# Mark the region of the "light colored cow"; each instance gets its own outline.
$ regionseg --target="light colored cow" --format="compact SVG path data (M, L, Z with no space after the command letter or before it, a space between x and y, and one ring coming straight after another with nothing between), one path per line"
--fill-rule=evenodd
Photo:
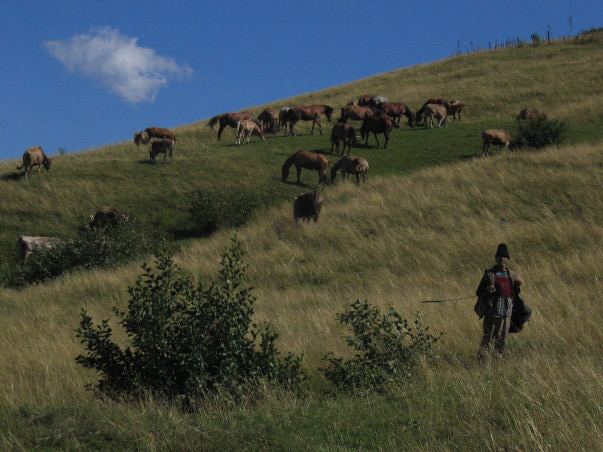
M499 145L500 150L504 149L507 150L510 144L511 140L509 131L502 129L487 129L482 132L482 156L487 157L488 155L488 150L490 145Z
M236 145L239 145L243 142L249 143L251 135L255 134L255 135L259 136L262 141L266 141L261 127L252 119L242 119L238 121L236 131Z
M26 264L28 257L43 250L50 249L53 245L57 243L58 239L50 237L19 236L17 241L16 250L16 260L17 264Z
M44 153L40 146L36 146L27 149L24 153L22 158L24 162L19 166L17 166L18 171L19 170L25 167L25 179L27 179L32 170L34 166L38 166L38 172L40 173L41 168L42 164L48 171L51 166L51 161Z

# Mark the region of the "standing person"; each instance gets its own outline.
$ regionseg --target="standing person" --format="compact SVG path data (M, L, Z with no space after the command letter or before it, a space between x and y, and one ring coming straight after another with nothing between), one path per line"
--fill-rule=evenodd
M517 297L522 280L512 271L507 268L510 257L506 243L500 243L495 254L496 265L485 270L476 292L478 300L475 306L475 310L481 320L483 316L483 333L478 354L478 360L486 357L493 341L495 356L499 357L503 354L510 325L513 306L513 300Z

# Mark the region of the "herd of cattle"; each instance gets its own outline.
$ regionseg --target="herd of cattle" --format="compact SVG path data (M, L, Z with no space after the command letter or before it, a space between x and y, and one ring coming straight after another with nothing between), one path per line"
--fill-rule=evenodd
M291 166L296 166L298 184L302 169L317 170L320 184L327 184L327 169L331 167L331 181L335 180L340 171L343 178L355 176L358 185L368 177L369 164L366 159L350 155L351 146L357 144L356 129L347 121L352 120L362 121L359 135L367 147L371 132L379 148L378 135L383 134L386 148L393 129L399 128L402 116L406 117L410 127L445 127L450 119L460 125L465 104L457 100L428 99L417 112L412 112L404 103L390 102L384 96L362 95L355 105L353 101L341 108L341 114L331 131L331 152L342 156L332 167L330 160L322 154L303 150L298 150L286 160L282 167L282 180L286 181ZM264 141L264 132L277 134L282 127L285 134L295 135L294 126L298 121L312 121L311 135L317 125L322 135L320 118L323 114L331 122L334 109L327 105L316 104L291 108L285 106L278 112L269 108L264 109L256 118L250 112L226 113L211 118L208 125L212 128L219 123L218 142L227 126L235 129L235 145L248 143L254 134ZM176 135L171 130L158 127L150 127L134 133L134 144L148 146L150 162L154 163L158 154L164 154L163 164L169 156L172 163ZM323 204L323 195L316 190L295 197L293 208L295 220L317 221ZM59 239L47 237L20 236L17 241L16 258L18 263L25 264L30 255L40 250L51 248ZM52 160L46 156L39 145L26 150L23 156L23 162L17 169L25 168L26 180L34 167L50 169ZM93 229L126 221L128 216L114 207L104 207L90 217L89 227ZM512 140L509 131L501 129L487 129L482 132L482 155L487 158L490 145L496 145L507 150ZM545 114L537 110L524 109L515 119L547 118Z

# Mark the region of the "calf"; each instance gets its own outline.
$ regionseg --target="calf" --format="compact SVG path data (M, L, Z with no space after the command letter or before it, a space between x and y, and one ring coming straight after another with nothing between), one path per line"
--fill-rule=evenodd
M482 132L482 156L487 157L488 155L488 150L490 145L499 145L499 149L503 149L507 150L511 141L510 134L507 130L499 129L487 129Z
M49 249L56 243L57 239L48 237L19 236L17 241L16 250L16 260L17 264L26 264L28 257L43 250Z
M240 145L242 141L248 143L250 139L251 135L255 134L260 137L261 141L265 141L265 137L263 133L262 129L257 122L252 119L243 119L238 121L236 131L236 145Z
M25 167L25 179L27 179L32 170L34 166L38 166L38 171L40 174L41 166L44 166L48 171L51 166L51 161L44 153L40 146L37 146L26 149L24 153L22 158L24 162L19 166L17 166L18 171L24 167Z
M435 126L439 128L444 124L444 126L447 126L447 117L448 111L446 106L441 104L429 103L424 106L421 110L421 115L424 121L424 125L426 128L429 121L431 129Z
M165 163L168 153L170 157L170 165L172 162L173 158L174 140L170 138L152 138L149 143L149 150L150 162L155 163L157 155L163 153L164 155L163 163Z
M304 193L296 197L294 201L294 216L296 223L300 219L304 220L308 222L312 219L316 222L318 220L319 214L322 208L323 198L321 194L316 191Z

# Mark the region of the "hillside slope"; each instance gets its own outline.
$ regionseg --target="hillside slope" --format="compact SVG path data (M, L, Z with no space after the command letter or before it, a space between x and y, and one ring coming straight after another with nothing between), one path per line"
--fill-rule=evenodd
M279 349L303 354L310 392L306 399L273 396L238 407L209 405L196 413L184 413L160 403L115 404L94 398L84 387L97 377L77 366L74 359L83 350L73 334L84 308L98 321L109 318L123 340L111 307L125 308L128 288L140 273L142 260L114 269L75 272L42 285L0 290L0 444L10 450L240 450L242 444L249 450L597 450L603 449L601 391L603 387L601 280L603 241L602 104L601 99L601 44L512 49L463 56L373 77L356 83L290 99L283 103L330 103L341 106L362 93L374 92L418 106L425 97L460 97L469 104L466 125L439 130L398 128L387 149L354 148L372 162L369 182L360 186L348 182L321 187L326 202L319 223L294 224L290 200L296 193L316 187L316 174L303 172L301 186L279 180L282 160L300 146L329 153L328 136L275 137L236 149L231 138L217 144L205 121L180 128L174 165L148 165L144 151L127 142L80 154L57 157L51 171L33 175L29 183L14 175L15 162L3 162L0 244L3 258L11 259L16 234L73 234L95 208L110 203L134 213L145 230L169 230L183 240L175 261L200 281L213 278L234 230L223 230L208 238L184 238L192 229L186 213L195 190L209 188L257 190L274 196L274 203L237 232L247 253L248 281L257 297L256 319L270 321L280 335ZM327 386L319 370L323 353L349 354L335 315L356 299L366 299L381 307L393 307L405 317L421 316L425 324L445 334L438 348L439 360L420 366L415 376L385 395L354 397L322 397ZM475 360L481 328L470 301L424 304L420 300L472 296L483 268L491 264L497 243L509 243L513 266L526 280L522 294L535 313L523 332L510 338L511 359L480 367ZM572 122L567 144L553 150L499 153L488 159L479 158L479 131L490 125L513 127L513 115L526 106L543 109L551 116ZM524 81L508 94L514 76Z
M115 205L138 218L140 227L149 231L166 230L178 237L190 236L192 227L188 217L191 196L199 189L239 187L267 192L278 202L286 200L315 183L313 176L304 177L305 188L279 183L280 167L288 155L300 147L328 153L330 124L323 119L326 133L322 136L272 137L265 143L234 148L231 128L222 142L216 142L216 131L209 129L204 121L177 129L178 141L173 165L148 165L146 151L129 141L82 153L54 157L52 171L34 174L27 183L16 169L17 161L0 162L2 201L0 205L0 259L12 263L16 236L23 235L72 236L94 210L106 205ZM366 93L383 94L393 101L404 101L414 111L429 97L460 98L467 104L463 129L440 131L410 130L406 125L394 132L388 153L375 150L372 137L371 148L354 150L371 159L373 176L406 173L422 167L465 159L479 152L481 129L492 126L513 128L513 117L525 107L542 109L552 118L573 122L569 142L591 141L599 136L603 112L601 75L603 71L602 44L556 44L550 46L514 48L459 56L430 64L403 69L276 103L272 107L325 102L336 109ZM309 123L300 123L296 128L302 133L309 131ZM249 109L258 114L263 107Z

